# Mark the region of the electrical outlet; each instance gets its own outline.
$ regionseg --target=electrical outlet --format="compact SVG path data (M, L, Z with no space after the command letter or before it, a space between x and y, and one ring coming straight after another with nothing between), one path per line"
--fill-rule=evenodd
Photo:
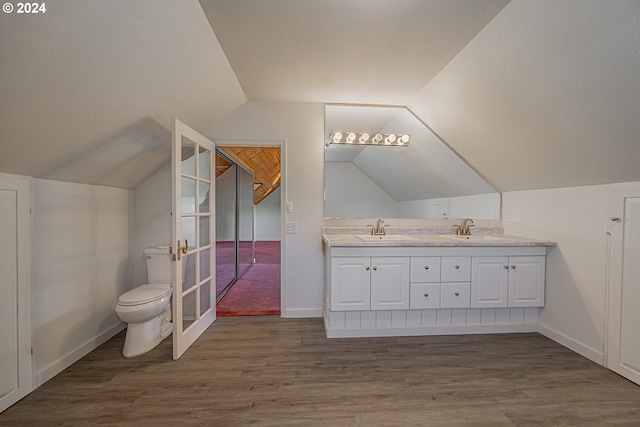
M288 213L292 213L293 211L293 203L291 202L286 202L286 212Z
M297 232L297 223L295 222L287 222L286 224L287 234L296 234Z

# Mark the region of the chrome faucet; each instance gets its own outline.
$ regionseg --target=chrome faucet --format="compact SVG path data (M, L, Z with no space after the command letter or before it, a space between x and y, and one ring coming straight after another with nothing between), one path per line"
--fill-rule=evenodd
M456 226L457 230L456 229L456 234L461 235L471 235L470 226L474 226L473 221L472 219L468 218L464 220L463 220L462 224L458 226L459 225Z
M385 235L386 233L383 223L384 223L384 219L379 219L378 218L376 226L372 226L371 234L374 235Z

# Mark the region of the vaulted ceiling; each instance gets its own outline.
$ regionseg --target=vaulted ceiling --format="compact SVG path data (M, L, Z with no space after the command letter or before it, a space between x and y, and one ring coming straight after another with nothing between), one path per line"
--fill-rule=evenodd
M639 1L529 0L242 0L141 0L125 2L66 0L48 4L47 13L39 16L0 15L0 172L133 188L160 164L172 116L204 132L248 100L299 102L405 105L502 191L640 180L640 21Z

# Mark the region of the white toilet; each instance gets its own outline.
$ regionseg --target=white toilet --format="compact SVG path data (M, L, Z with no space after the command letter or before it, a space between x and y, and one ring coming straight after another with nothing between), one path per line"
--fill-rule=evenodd
M123 352L124 356L128 358L140 355L149 351L155 347L172 332L171 313L171 263L169 254L166 245L153 248L148 248L144 250L148 280L149 284L142 285L131 290L120 296L115 311L120 319L128 324Z

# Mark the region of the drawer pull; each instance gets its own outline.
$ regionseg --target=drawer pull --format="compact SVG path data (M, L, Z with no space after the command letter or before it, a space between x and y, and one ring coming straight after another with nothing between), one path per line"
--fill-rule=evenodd
M429 266L425 266L425 268L424 266L425 270L429 270Z
M368 266L364 268L368 271L370 270L370 267ZM508 268L507 266L506 268Z
M428 293L424 293L424 297L427 298L429 297L429 294Z
M459 292L455 292L454 294L455 296L459 296Z
M373 269L374 271L377 270L377 266L374 266Z
M516 266L514 265L511 266L512 269L516 269Z
M455 265L455 269L460 269L460 266L459 265Z
M510 268L508 267L510 266L506 265L505 264L504 269L508 269L507 270Z

